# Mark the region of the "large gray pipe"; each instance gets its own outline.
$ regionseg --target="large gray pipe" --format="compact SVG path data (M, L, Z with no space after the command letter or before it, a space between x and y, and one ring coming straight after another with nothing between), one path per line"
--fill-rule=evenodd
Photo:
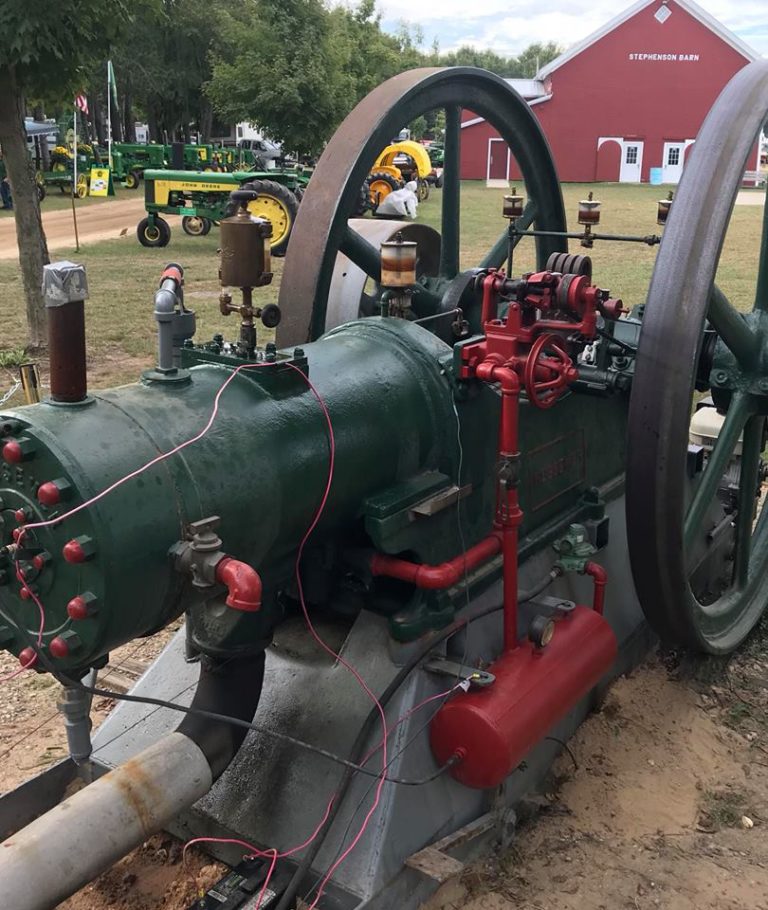
M175 731L58 805L0 845L0 893L14 910L49 910L84 886L171 821L177 814L207 793L214 780L206 755L193 740Z
M246 729L188 714L178 729L63 802L0 844L0 893L3 905L18 910L51 910L174 819L178 813L203 797L233 758L245 737ZM202 657L200 678L193 702L194 708L251 721L260 697L264 673L264 653L220 663Z

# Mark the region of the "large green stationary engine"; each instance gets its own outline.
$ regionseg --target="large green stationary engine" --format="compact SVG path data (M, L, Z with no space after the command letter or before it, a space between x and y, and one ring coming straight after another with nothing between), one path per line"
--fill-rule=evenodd
M768 304L768 240L763 247L755 310L744 318L713 283L720 247L748 152L768 110L768 65L757 62L738 75L704 126L668 220L647 302L630 313L593 275L589 257L567 254L568 237L600 244L597 202L582 202L579 232L568 233L560 190L544 137L527 105L500 79L477 69L419 70L396 76L360 103L329 144L302 203L285 264L278 307L259 305L257 289L270 281L269 225L248 215L249 191L232 194L242 211L222 223L220 310L241 317L236 338L195 339L195 316L184 304L182 267L169 264L155 298L159 362L134 385L89 395L85 381L82 270L68 263L51 266L46 277L51 329L51 400L2 417L0 642L28 669L53 673L60 682L73 757L96 773L117 768L7 841L0 855L0 892L14 895L33 878L18 908L44 908L73 890L160 825L187 833L237 835L280 858L259 871L266 908L288 909L303 894L311 907L416 907L439 877L420 851L444 854L497 831L499 818L545 772L560 739L570 735L590 707L590 692L637 659L649 639L640 608L664 639L717 654L734 649L758 621L767 601L768 523L760 509L768 377L763 325ZM442 229L350 219L357 192L382 142L415 116L441 106L446 114ZM460 259L459 135L462 106L486 118L508 143L525 177L525 196L505 196L499 242L471 267ZM116 646L160 629L184 613L186 629L99 732L91 752L87 719L93 676ZM46 836L65 814L77 822L80 860L66 863ZM384 772L376 762L379 717L389 711L398 747ZM537 266L522 275L515 268L516 247L529 236L536 245ZM371 829L358 818L373 777L379 818ZM258 344L258 319L278 330L276 343ZM169 707L191 712L174 733ZM656 245L659 237L619 238Z

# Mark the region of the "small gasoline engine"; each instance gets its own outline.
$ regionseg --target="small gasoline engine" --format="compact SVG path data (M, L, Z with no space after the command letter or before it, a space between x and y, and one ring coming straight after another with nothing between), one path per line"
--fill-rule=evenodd
M372 91L342 124L317 166L294 227L277 303L258 300L272 280L269 223L248 215L249 190L232 194L241 211L221 223L220 311L240 317L236 337L196 338L196 316L184 303L184 268L169 263L155 295L159 361L136 384L89 393L85 367L85 273L70 262L45 267L51 364L51 398L2 415L0 645L18 656L22 671L51 673L60 684L71 758L0 802L0 891L16 910L51 908L161 827L198 841L238 869L196 907L295 908L414 908L482 846L510 837L516 803L537 784L611 679L636 663L656 635L679 646L721 655L737 648L757 622L768 600L768 529L761 498L768 391L768 241L763 245L754 311L741 315L714 282L722 241L747 157L768 112L768 63L758 61L736 75L704 125L675 199L658 203L665 237L599 234L600 203L590 196L579 207L580 231L568 232L560 187L545 139L530 108L502 79L471 67L408 71ZM349 218L376 153L403 124L436 107L446 110L442 227ZM460 257L459 135L462 107L486 118L509 145L527 189L505 196L496 244L470 268ZM99 676L114 649L184 616L183 629L90 740L90 699L115 695ZM567 253L569 237L587 248L612 241L660 246L647 299L630 310L601 285L588 256ZM535 244L535 268L516 269L525 238ZM59 803L75 777L94 781Z

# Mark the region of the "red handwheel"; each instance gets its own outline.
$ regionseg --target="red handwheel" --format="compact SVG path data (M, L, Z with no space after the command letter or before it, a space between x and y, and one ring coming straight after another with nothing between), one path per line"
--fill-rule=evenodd
M528 399L533 405L541 409L547 409L552 407L571 382L578 378L578 372L574 365L562 339L557 334L549 333L538 337L531 347L524 369L523 382Z

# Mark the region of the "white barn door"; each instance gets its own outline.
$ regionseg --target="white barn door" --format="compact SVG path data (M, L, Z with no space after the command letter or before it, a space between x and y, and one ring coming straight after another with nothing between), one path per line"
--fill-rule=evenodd
M663 158L662 179L664 184L678 184L681 178L683 170L686 145L684 142L666 142L664 145Z
M631 140L624 140L622 144L622 159L619 177L619 182L637 183L641 182L642 169L644 145L643 141Z

